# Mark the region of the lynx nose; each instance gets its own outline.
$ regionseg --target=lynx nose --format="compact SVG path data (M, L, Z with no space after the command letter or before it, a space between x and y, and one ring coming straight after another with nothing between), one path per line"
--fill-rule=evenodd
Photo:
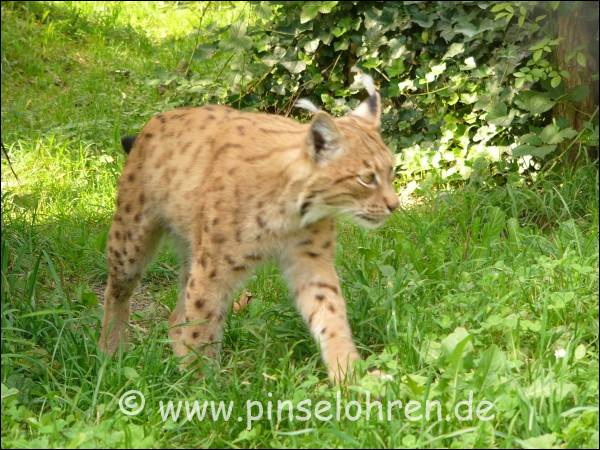
M386 196L385 201L388 210L390 214L394 212L399 206L400 202L398 196L394 194L395 195Z

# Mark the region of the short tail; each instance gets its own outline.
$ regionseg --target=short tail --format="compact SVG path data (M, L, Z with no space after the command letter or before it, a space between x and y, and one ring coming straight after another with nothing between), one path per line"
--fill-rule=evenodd
M134 144L136 137L137 136L125 136L121 138L121 143L125 152L125 153L129 154Z

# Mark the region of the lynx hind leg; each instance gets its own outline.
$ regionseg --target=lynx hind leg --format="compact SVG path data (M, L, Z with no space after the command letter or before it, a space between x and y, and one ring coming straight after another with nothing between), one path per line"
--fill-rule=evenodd
M193 260L182 300L177 306L171 318L173 323L184 317L173 329L172 335L175 354L181 358L182 367L188 367L201 356L216 360L220 351L224 322L228 305L228 297L230 293L228 280L224 279L223 267L211 266L208 258L200 257Z
M119 206L112 223L108 238L108 278L104 300L104 315L99 344L101 350L106 353L113 354L125 338L125 333L129 318L129 299L144 270L154 253L163 231L156 219L143 210L143 202L125 201Z
M177 344L181 337L182 331L182 327L185 322L185 299L186 289L190 274L189 247L188 243L182 238L176 238L176 245L179 255L181 263L179 275L179 284L178 288L179 292L177 303L169 318L169 336L172 342L176 354L178 354Z

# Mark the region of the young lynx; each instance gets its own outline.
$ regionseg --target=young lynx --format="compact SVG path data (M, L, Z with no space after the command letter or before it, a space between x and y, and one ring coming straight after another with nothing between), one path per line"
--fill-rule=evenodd
M100 341L101 350L113 354L124 337L129 316L129 299L162 234L167 230L180 238L187 250L182 270L183 287L179 300L169 320L170 335L175 353L185 367L199 355L217 356L232 292L262 260L277 257L288 280L300 313L320 346L331 379L338 381L345 377L352 361L359 358L346 316L346 306L334 266L335 216L344 212L366 227L376 227L400 205L393 187L393 157L379 135L381 100L370 77L361 75L370 97L346 117L333 118L304 100L302 104L315 113L311 123L302 124L290 119L268 114L241 112L225 106L212 105L171 111L154 116L135 139L123 139L124 148L131 151L119 181L117 205L108 240L108 281L105 293L105 311Z

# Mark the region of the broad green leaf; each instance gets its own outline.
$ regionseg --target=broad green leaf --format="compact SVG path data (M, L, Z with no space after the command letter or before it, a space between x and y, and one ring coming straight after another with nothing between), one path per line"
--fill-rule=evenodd
M139 374L138 373L134 368L130 367L123 367L123 373L125 377L129 380L135 380L139 378Z
M537 91L526 91L518 94L515 99L515 104L520 108L529 112L534 115L540 114L549 110L554 106L555 102L545 94Z
M558 144L562 142L566 139L572 138L577 135L577 132L573 129L569 127L562 130L561 131L557 125L553 123L548 125L544 128L540 134L540 137L544 143L549 144Z
M514 157L518 157L526 155L537 156L535 157L543 158L549 154L556 149L556 145L549 145L535 146L526 144L524 145L520 145L512 150L512 154Z
M567 97L570 101L577 103L584 101L588 97L589 93L589 87L586 85L579 85L570 90Z
M304 44L304 49L307 54L311 54L315 52L317 49L320 42L320 38L316 38L312 40L311 40Z
M586 354L586 346L583 344L579 344L576 348L574 352L574 359L576 360L580 360L584 358Z
M287 69L287 70L293 74L296 74L301 72L305 70L306 68L306 63L302 61L284 61L280 63Z
M452 58L464 52L464 43L460 42L462 43L452 43L442 58L442 60L446 60L447 59Z
M535 437L529 438L521 441L522 447L526 449L546 449L561 448L561 446L555 446L557 438L554 433L549 433L551 434L546 434Z
M459 344L470 337L469 333L465 328L461 327L457 327L453 332L441 341L441 347L443 351L447 354L451 354L455 350Z
M399 59L394 60L391 65L390 65L385 69L386 73L389 77L394 78L399 75L405 72L405 68L404 61L402 58L397 58Z
M300 18L300 22L302 24L314 19L319 13L323 14L327 14L331 12L333 8L337 5L338 1L326 1L320 2L314 1L316 2L305 2L302 8Z

